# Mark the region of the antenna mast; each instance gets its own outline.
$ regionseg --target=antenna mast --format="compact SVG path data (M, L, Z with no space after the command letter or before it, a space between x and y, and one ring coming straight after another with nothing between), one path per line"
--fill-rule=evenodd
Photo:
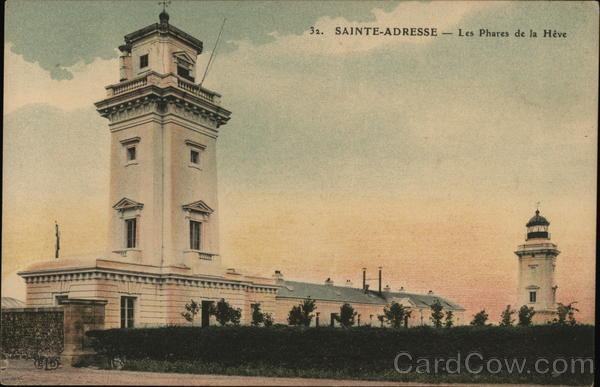
M203 83L208 73L216 55L216 52L218 45L226 20L226 18L224 18L223 22L216 41L215 44L214 48L209 59L209 61L207 65L202 79L199 85L202 86Z

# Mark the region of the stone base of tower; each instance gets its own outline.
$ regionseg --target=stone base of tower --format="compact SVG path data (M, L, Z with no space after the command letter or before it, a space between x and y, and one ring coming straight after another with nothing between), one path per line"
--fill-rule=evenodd
M197 302L208 301L216 302L223 298L233 307L242 309L242 323L251 323L251 304L260 303L262 312L274 313L277 288L272 279L244 276L234 272L226 272L221 276L199 275L191 274L190 269L176 266L161 267L100 259L59 259L59 260L35 264L19 274L26 280L26 301L28 306L37 307L58 305L65 298L106 300L104 328L117 328L122 326L122 299L131 299L133 307L133 327L161 326L175 324L189 324L180 314L185 311L185 305L192 299Z
M544 310L542 311L536 311L532 319L533 324L538 325L540 325L550 323L557 317L557 315L556 311L550 310Z

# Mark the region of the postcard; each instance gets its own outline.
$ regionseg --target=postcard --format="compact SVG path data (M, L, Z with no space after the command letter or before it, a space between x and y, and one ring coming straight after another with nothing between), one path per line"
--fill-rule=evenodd
M598 6L596 2L430 1L74 1L9 0L5 4L2 254L2 384L105 383L328 385L428 383L592 384L594 359L598 110Z

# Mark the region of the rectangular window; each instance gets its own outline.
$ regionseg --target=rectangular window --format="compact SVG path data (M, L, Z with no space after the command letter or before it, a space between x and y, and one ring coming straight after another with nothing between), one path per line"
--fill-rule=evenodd
M178 75L184 78L193 82L194 82L194 78L190 75L190 70L185 68L181 66L177 66L177 75Z
M126 248L135 248L136 246L136 233L137 225L136 218L132 218L134 219L127 219L125 220L126 232Z
M190 159L191 163L195 164L199 164L199 156L200 156L199 152L195 150L191 150L190 157Z
M537 292L534 291L530 292L530 301L531 303L535 303L536 301L536 293Z
M56 305L61 305L63 300L64 300L68 299L68 295L58 295L55 297Z
M127 160L130 161L136 160L136 147L131 147L127 148Z
M201 222L195 221L190 221L190 249L195 250L200 250L201 248Z
M145 54L140 56L140 68L143 68L148 66L148 54Z
M121 328L134 328L134 303L135 297L122 296L121 299L120 318L121 324Z

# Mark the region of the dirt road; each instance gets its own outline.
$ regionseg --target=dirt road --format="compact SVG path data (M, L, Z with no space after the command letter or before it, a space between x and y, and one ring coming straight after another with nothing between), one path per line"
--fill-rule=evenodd
M82 368L64 367L51 371L40 370L35 368L32 361L20 360L9 360L7 368L0 371L0 380L3 385L161 385L170 386L175 385L198 386L226 386L237 385L260 386L365 386L423 386L427 384L347 380L288 378L236 376L192 374L160 373L149 372L102 370L93 368ZM468 386L465 384L452 384L453 387L462 386ZM440 383L437 387L444 386Z

